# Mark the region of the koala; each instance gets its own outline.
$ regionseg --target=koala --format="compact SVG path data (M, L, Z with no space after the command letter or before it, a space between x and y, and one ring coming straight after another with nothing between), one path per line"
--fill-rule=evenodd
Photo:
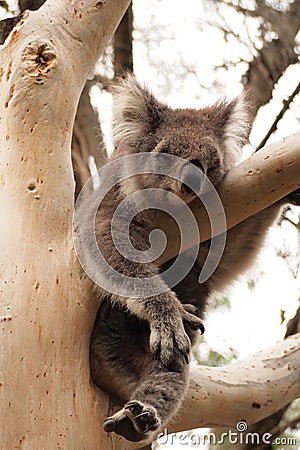
M95 285L95 290L101 301L91 338L90 355L91 376L94 383L108 393L118 397L124 404L122 409L104 421L105 432L115 432L130 441L152 441L178 411L188 386L188 371L191 346L196 344L198 334L204 332L203 319L210 295L215 291L219 291L238 278L253 262L267 231L278 215L281 205L272 206L239 224L227 232L226 244L222 258L216 270L208 280L199 285L198 278L210 245L209 241L202 244L197 258L188 274L172 289L168 287L160 274L174 262L169 262L160 267L154 262L142 263L123 256L115 246L111 232L112 217L118 205L131 194L146 188L160 188L177 196L187 204L196 196L185 182L179 183L171 178L147 174L126 177L112 188L99 205L95 220L95 239L106 261L119 273L144 279L157 276L157 283L162 286L161 293L151 296L117 295ZM139 85L133 76L129 75L114 87L114 106L113 133L115 150L111 160L142 152L166 153L180 157L200 168L215 187L238 161L248 131L247 108L243 95L230 102L223 102L200 109L173 109L157 100L148 89ZM117 217L117 238L122 243L128 230L132 245L142 251L149 249L149 236L156 218L156 210L150 209L137 214L133 218L128 229L125 225L128 218L125 212ZM92 247L92 242L90 236L81 244L95 270L108 277ZM97 201L97 189L88 200L89 205ZM120 167L126 174L126 167ZM189 251L184 257L189 258Z

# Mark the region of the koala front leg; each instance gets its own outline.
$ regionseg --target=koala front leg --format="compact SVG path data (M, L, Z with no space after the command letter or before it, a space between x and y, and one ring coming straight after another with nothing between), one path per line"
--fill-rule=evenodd
M176 359L181 356L187 360L191 345L190 340L185 330L185 326L195 329L200 329L203 333L204 329L201 319L194 312L182 305L175 295L159 276L159 269L155 263L138 263L134 259L124 258L117 250L111 238L111 228L110 221L99 220L96 224L96 238L101 252L109 266L122 275L140 280L157 276L156 286L159 284L161 294L153 295L145 289L145 295L135 298L130 296L130 291L127 296L104 291L102 287L98 286L99 296L109 295L113 301L126 308L128 312L149 323L150 331L150 350L167 368ZM140 249L144 250L148 242L148 233L145 227L136 224L131 228L130 239ZM112 278L110 283L114 284L111 271L103 267L95 259L94 263L101 274L102 279ZM120 224L117 235L120 244L124 241L124 227ZM123 284L126 285L126 279Z
M189 338L185 330L186 326L192 329L199 329L203 334L204 330L203 323L196 313L189 308L190 305L182 305L177 298L174 292L170 290L166 287L166 292L155 296L144 298L134 298L113 296L113 301L125 306L128 312L149 323L150 331L150 337L149 344L151 353L168 368L178 357L183 357L188 363L191 343ZM154 269L149 267L149 272L153 273L151 269Z

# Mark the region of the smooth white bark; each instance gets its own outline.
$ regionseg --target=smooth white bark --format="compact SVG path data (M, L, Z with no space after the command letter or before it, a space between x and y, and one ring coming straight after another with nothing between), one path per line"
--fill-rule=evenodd
M111 441L102 431L103 414L89 379L89 339L97 304L91 304L90 283L83 281L80 267L73 250L72 231L72 218L74 198L74 185L70 154L70 146L74 117L80 92L86 78L129 4L129 0L109 0L101 2L56 0L47 2L39 11L27 13L0 49L1 84L0 119L1 154L0 159L0 225L1 247L0 269L1 277L1 370L0 374L1 446L6 449L16 448L33 449L108 449ZM102 397L102 408L107 408L107 397Z
M178 417L170 426L170 431L178 431L201 427L235 427L238 422L243 420L249 425L266 418L300 396L300 334L297 334L262 351L243 360L235 362L223 367L191 367L190 386Z

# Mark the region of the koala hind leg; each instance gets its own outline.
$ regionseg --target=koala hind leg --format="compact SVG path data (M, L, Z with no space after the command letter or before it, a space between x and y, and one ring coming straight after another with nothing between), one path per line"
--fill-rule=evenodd
M104 425L105 431L118 433L130 441L150 441L154 439L158 430L164 427L177 411L184 396L188 381L188 365L184 357L180 354L169 367L166 367L150 353L149 342L150 331L148 323L141 321L134 316L129 314L117 305L105 300L99 310L92 337L91 346L91 372L93 381L101 388L112 394L116 395L124 401L124 405L121 410L105 420Z
M150 371L148 375L131 395L130 400L126 403L122 409L112 416L106 419L104 426L105 431L109 432L113 431L123 436L130 441L153 440L157 431L165 426L175 413L180 405L186 389L187 383L187 370L183 367L187 362L182 362L182 371L174 372L165 369Z

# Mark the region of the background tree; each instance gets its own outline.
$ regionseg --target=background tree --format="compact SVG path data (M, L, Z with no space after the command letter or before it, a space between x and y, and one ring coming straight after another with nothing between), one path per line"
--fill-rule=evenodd
M237 2L220 0L215 2L222 24L221 28L225 39L232 37L241 42L241 37L235 33L233 29L226 27L226 21L224 15L227 9L231 9L244 16L245 25L247 26L247 19L254 18L259 20L259 29L260 45L252 47L253 58L249 62L248 67L243 77L243 84L251 92L253 121L261 106L268 103L272 99L276 85L287 69L291 66L299 63L299 47L296 39L300 25L300 4L299 0L287 2L277 2L255 1L248 9L241 0ZM275 414L250 427L248 431L257 432L261 435L270 431L274 437L284 433L287 428L299 429L300 419L300 410L298 416L293 415L288 420L287 408L283 408ZM278 124L294 100L299 104L300 82L291 91L289 97L283 100L282 106L269 130L266 130L266 134L257 147L257 151L264 146L270 137L276 130ZM287 325L286 337L299 331L300 316L298 308L294 317ZM254 448L261 449L273 448L271 444L260 444ZM240 445L241 450L253 448L251 444ZM223 62L226 69L234 62ZM282 421L284 414L287 420ZM227 7L223 11L221 5Z

